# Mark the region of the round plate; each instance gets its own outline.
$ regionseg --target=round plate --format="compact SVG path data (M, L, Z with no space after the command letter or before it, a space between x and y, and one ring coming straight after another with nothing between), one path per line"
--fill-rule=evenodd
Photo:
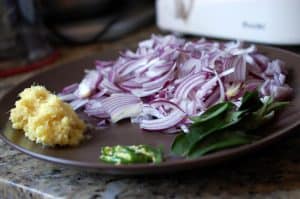
M294 95L290 104L282 111L271 125L264 129L264 137L254 143L210 154L200 158L191 160L171 157L170 146L175 136L166 134L144 132L137 126L132 124L128 121L124 121L102 130L92 130L92 139L88 140L76 147L58 147L52 148L48 147L44 147L28 140L21 131L14 131L8 121L9 114L9 110L13 107L18 95L24 88L29 87L33 84L38 84L46 86L50 90L57 93L65 86L81 80L84 74L84 69L94 67L93 61L97 59L109 59L114 58L116 54L106 53L96 56L91 56L72 63L66 64L33 77L20 84L8 92L0 101L0 125L1 131L0 135L5 142L19 150L34 157L56 163L72 166L91 169L95 169L100 172L110 174L139 174L166 173L206 166L236 157L251 152L278 140L288 133L295 127L300 124L300 77L300 71L298 67L300 63L300 56L290 52L274 48L260 46L258 50L273 58L278 58L286 62L289 71L289 83L294 89ZM154 146L163 146L166 159L163 163L157 164L147 164L121 165L117 166L103 163L98 160L101 146L118 144L122 145L143 144L148 144Z

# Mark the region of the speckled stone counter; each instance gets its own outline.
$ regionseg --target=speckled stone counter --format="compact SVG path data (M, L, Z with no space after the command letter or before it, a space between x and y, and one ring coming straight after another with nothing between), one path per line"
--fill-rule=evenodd
M214 167L161 176L126 177L114 176L107 176L93 172L64 167L50 163L34 159L15 150L0 141L0 198L73 198L77 199L92 198L300 198L300 134L287 137L279 143L258 152L227 163L214 166Z
M32 158L13 149L9 146L0 141L0 199L29 198L70 198L74 199L97 198L188 198L274 198L300 198L300 128L294 130L293 134L267 148L261 150L257 152L232 161L221 164L208 168L196 169L192 171L167 175L134 177L107 176L94 172L65 167L46 162ZM122 48L126 46L131 45L142 38L146 38L153 32L157 31L154 27L134 34L114 45L98 45L90 46L85 48L81 47L77 49L62 49L63 62L67 61L79 56L84 56L92 51L100 51L104 48ZM33 73L0 80L0 97L10 88L22 80L32 75Z

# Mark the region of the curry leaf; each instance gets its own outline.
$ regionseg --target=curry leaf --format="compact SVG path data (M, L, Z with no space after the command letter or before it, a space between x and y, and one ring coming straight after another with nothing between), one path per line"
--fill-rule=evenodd
M201 115L197 117L191 117L191 121L192 120L195 122L199 123L207 121L213 118L218 116L228 110L228 109L233 107L233 104L229 102L222 102L224 103L219 103L215 105L210 108L205 112Z
M239 110L243 110L254 111L260 108L263 104L260 99L259 97L259 93L256 91L252 92L246 92L243 97L242 99L242 103L240 107L239 106Z
M214 105L200 116L191 118L193 122L189 129L189 132L185 134L183 133L177 136L172 143L171 149L174 154L191 157L192 158L199 157L207 153L235 146L249 143L252 139L248 134L251 132L272 119L275 113L275 111L281 108L287 104L287 102L275 102L271 97L263 102L260 100L258 92L246 92L242 99L242 103L238 109L232 102L225 102ZM241 131L244 135L237 133ZM224 138L224 131L226 136ZM248 136L243 136L247 134Z
M209 135L219 130L223 129L232 125L238 122L242 117L244 113L244 111L233 111L232 112L231 107L228 107L226 112L210 119L205 122L200 123L196 123L191 126L189 133L185 134L182 134L176 137L172 145L172 152L178 155L182 155L184 156L188 154L192 147L193 148L200 141Z
M252 138L244 135L237 131L238 132L232 132L224 137L220 138L209 143L205 146L196 148L189 153L188 157L191 158L195 158L200 157L208 153L215 151L224 150L222 149L230 148L236 146L242 145L250 143L254 139Z

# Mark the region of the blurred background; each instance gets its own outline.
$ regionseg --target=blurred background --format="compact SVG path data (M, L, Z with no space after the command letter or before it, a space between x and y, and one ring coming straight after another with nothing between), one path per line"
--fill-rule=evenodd
M155 17L154 0L135 1L131 0L116 0L112 1L108 0L53 0L49 1L45 0L0 0L0 77L5 77L20 73L27 72L53 63L60 57L59 52L60 47L71 47L86 46L100 42L109 42L117 40L132 32L155 22Z
M61 49L68 48L68 50L75 48L79 49L91 45L114 42L133 34L138 31L151 27L148 38L152 29L154 33L173 33L183 35L189 35L219 39L236 39L270 45L279 45L283 48L298 51L300 42L300 27L298 23L300 4L299 0L200 0L142 0L138 1L128 0L50 0L0 0L0 77L5 77L34 70L53 63L60 59Z

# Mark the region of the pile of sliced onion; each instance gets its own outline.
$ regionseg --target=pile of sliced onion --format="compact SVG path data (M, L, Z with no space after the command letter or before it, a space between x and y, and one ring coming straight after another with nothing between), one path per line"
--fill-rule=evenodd
M279 100L289 97L293 90L285 83L287 72L282 61L274 60L256 51L256 46L243 47L242 42L231 42L225 43L202 40L188 41L171 35L163 36L152 35L150 39L140 42L135 52L128 50L121 52L119 57L115 60L103 61L99 60L95 62L95 69L86 71L86 75L80 83L73 84L63 89L59 96L76 110L82 109L89 116L99 119L99 124L114 123L125 118L131 118L132 122L139 124L141 128L150 131L161 131L171 133L182 130L187 133L187 127L191 122L188 117L201 115L208 107L220 102L229 100L238 105L243 94L247 91L259 90L261 97L271 96Z

